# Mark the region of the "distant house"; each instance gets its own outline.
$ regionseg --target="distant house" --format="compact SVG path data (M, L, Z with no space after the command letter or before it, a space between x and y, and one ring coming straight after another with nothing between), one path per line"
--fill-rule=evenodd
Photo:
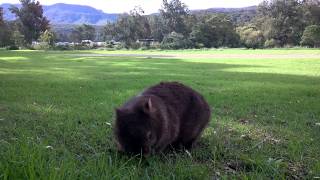
M98 47L103 47L107 45L107 43L105 42L94 42L94 45Z
M81 43L82 45L93 46L94 46L94 42L90 40L82 40Z
M140 45L148 46L153 45L157 43L158 43L158 41L154 39L139 39L135 42L142 44Z
M57 46L69 46L71 44L68 42L58 42L54 44Z
M114 40L111 40L109 43L113 45L118 45L122 43Z
M40 43L36 41L32 41L32 45L39 45Z
M69 44L72 46L81 45L80 43L73 42Z

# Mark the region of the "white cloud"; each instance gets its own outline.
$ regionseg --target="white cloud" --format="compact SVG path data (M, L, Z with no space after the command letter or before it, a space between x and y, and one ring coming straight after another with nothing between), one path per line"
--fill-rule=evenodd
M58 3L79 4L84 5L88 5L104 11L108 13L117 13L128 12L136 6L141 6L145 10L147 14L157 12L161 8L162 0L39 0L41 4L48 5ZM258 5L263 0L205 0L182 0L187 6L188 4L189 9L204 9L216 7L244 7L254 5ZM18 0L0 0L0 4L5 3L18 3Z

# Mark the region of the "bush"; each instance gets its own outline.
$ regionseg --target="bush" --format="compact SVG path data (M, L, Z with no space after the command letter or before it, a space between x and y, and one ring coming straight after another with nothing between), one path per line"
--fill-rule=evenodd
M266 48L273 48L277 46L277 44L276 40L272 39L269 39L265 41L264 46Z
M19 47L15 45L9 45L11 46L7 46L6 49L7 50L19 50Z
M158 42L153 42L153 44L152 42L148 48L151 49L160 49L161 47L160 48L161 44Z
M140 50L149 50L150 48L146 46L143 46L138 49Z
M195 43L194 47L198 49L202 49L206 47L205 46L203 43Z
M56 37L54 33L55 32L49 31L51 30L47 30L41 34L39 38L39 41L44 44L42 46L47 49L49 49L51 47L53 47L56 39ZM49 48L47 48L48 46Z
M115 45L111 43L107 43L105 47L106 48L110 48L108 49L113 48L114 48Z
M70 49L75 50L89 50L90 48L90 46L79 44L75 44L71 46L70 45Z
M246 48L251 48L255 49L258 48L262 48L265 43L264 37L262 32L259 30L254 26L245 26L243 27L238 27L237 30L238 34L239 32L240 39L243 44Z
M140 43L133 42L135 43L131 43L129 47L132 49L138 50L137 49L141 48L141 47Z
M71 50L70 46L66 45L56 45L58 46L54 46L54 50L63 51L67 50Z
M302 36L300 44L303 46L316 47L320 47L320 26L318 25L312 25L307 27L306 27L304 31L303 36Z
M163 49L187 49L191 47L192 47L192 43L189 39L185 38L182 34L174 32L172 32L164 38L160 46Z
M31 45L31 49L38 50L49 50L50 49L50 45L49 44L45 42L43 42L33 45Z

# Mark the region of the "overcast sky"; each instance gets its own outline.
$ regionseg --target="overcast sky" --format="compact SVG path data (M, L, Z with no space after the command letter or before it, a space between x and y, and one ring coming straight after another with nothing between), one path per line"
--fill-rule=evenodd
M77 4L88 5L96 8L102 10L107 13L119 13L128 12L136 6L139 6L143 8L147 14L157 12L161 5L163 0L39 0L41 4L45 5L49 5L57 3ZM205 9L215 7L245 7L254 5L258 5L263 0L180 0L188 5L189 9ZM5 3L19 3L19 0L0 0L0 4Z

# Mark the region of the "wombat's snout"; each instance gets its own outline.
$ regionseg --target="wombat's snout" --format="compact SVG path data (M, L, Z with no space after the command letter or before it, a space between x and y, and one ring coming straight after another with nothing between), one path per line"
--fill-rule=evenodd
M149 146L145 146L143 149L143 155L145 156L149 156L151 153L151 148Z

